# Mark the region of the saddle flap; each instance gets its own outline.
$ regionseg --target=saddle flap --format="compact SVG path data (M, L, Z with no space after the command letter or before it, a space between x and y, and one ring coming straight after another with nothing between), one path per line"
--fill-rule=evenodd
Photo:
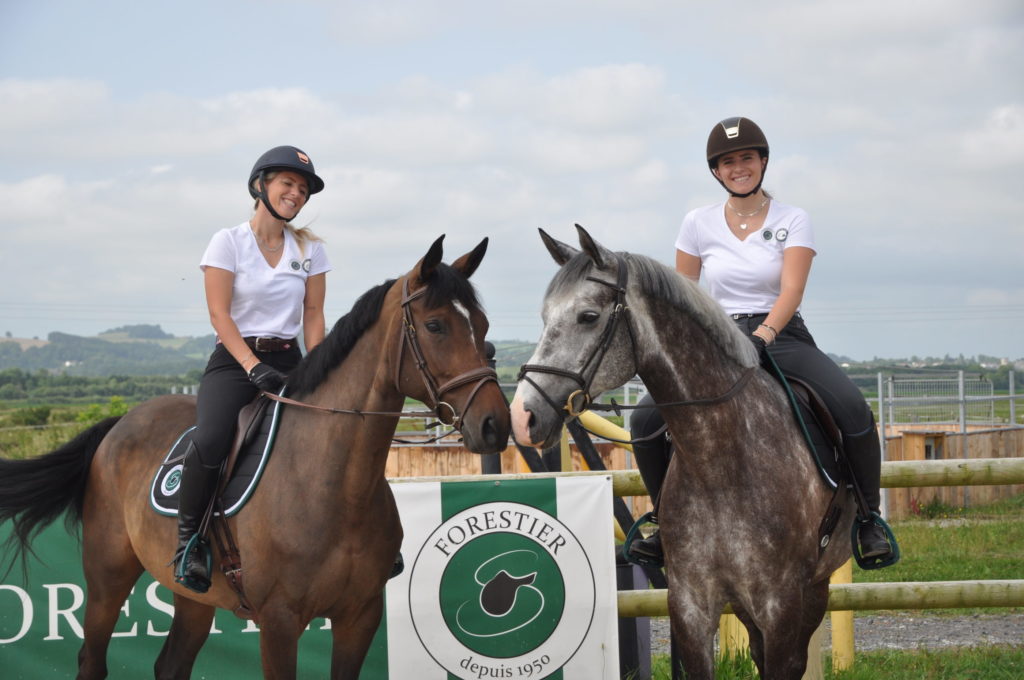
M814 416L823 433L828 439L830 443L838 449L842 451L842 434L833 417L823 400L809 384L795 377L787 375L786 379L794 395L803 405L807 407Z

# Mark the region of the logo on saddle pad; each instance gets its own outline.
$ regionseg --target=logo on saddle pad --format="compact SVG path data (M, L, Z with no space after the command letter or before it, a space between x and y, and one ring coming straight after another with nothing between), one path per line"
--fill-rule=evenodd
M592 565L581 543L572 532L556 518L533 506L512 502L492 502L466 508L435 528L421 546L410 573L410 594L435 587L438 597L410 598L410 611L417 636L434 660L456 678L544 678L570 661L585 639L593 621L596 602L596 586Z
M171 468L163 478L160 484L160 490L164 497L168 497L173 496L177 491L180 485L183 465L179 464Z

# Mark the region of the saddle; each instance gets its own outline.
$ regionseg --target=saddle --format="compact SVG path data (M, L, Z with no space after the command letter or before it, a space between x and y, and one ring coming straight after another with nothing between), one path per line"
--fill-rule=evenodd
M281 404L260 396L240 410L237 423L236 436L222 471L215 495L219 500L215 515L229 517L239 512L253 494L269 458L280 419ZM157 471L150 492L151 505L158 514L176 517L178 508L178 491L182 460L195 427L193 426L183 432L165 457Z

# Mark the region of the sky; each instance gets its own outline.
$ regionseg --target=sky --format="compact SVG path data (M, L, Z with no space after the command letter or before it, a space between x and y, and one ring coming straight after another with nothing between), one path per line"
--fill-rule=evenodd
M809 211L818 249L802 307L805 319L822 350L857 360L957 355L1024 358L1024 9L1019 0L696 2L660 0L522 0L511 4L473 0L180 0L174 3L0 0L0 334L44 338L53 330L87 336L129 324L159 324L170 334L196 336L210 333L198 262L213 232L248 220L253 207L244 184L256 157L284 143L305 149L327 184L295 220L323 237L333 269L327 276L326 322L333 324L366 289L408 271L442 233L449 262L489 237L488 255L473 278L491 321L490 340L537 340L543 293L556 268L537 235L538 227L573 244L577 222L608 248L648 254L671 266L679 224L688 210L725 199L703 156L709 130L722 118L744 114L763 127L772 149L764 186L779 200Z

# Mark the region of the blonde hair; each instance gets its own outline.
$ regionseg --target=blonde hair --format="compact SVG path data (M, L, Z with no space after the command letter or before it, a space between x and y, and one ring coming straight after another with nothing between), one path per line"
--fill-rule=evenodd
M305 257L305 247L307 242L323 242L323 239L316 235L308 226L298 227L294 226L290 221L285 221L284 225L286 230L290 232L297 243L301 254ZM281 171L272 171L267 171L264 176L265 182L268 183ZM260 199L256 198L254 203L253 210L255 213L260 203ZM256 188L258 177L253 179L253 188Z

